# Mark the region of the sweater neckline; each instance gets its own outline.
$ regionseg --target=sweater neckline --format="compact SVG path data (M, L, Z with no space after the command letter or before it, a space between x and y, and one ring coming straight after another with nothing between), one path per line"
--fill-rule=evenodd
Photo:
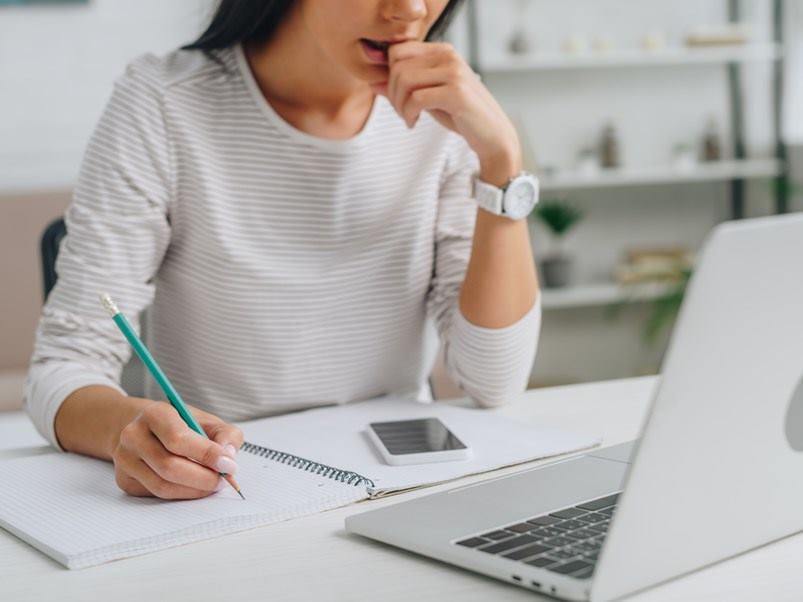
M369 133L377 119L381 103L385 99L380 95L375 95L370 113L363 127L356 135L346 139L333 139L316 136L305 132L295 127L278 114L261 91L248 62L242 44L237 44L234 48L235 57L238 70L255 102L273 125L290 138L326 151L340 153L350 152L365 146Z

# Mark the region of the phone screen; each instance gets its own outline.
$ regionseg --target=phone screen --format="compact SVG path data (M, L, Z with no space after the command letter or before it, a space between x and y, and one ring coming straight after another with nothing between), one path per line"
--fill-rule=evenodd
M391 455L400 455L466 449L465 445L437 418L371 423L370 426Z

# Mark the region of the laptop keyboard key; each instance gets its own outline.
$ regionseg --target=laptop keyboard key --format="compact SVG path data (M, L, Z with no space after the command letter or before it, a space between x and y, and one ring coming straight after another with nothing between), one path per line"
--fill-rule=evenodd
M487 546L479 548L478 549L484 552L492 554L496 554L529 544L535 543L537 539L530 535L521 535L504 541Z
M527 532L532 529L532 525L528 523L521 523L505 527L506 530L511 531L518 533L523 533Z
M496 541L514 536L514 533L502 530L497 530L488 533L482 534L481 537Z
M572 576L576 578L581 579L589 577L593 574L594 567L592 566L572 574Z
M526 564L537 567L547 567L551 565L555 564L560 561L555 559L542 556L529 560L525 561L525 565Z
M572 519L570 520L565 520L555 524L554 527L561 529L568 530L583 528L589 524L577 519Z
M553 550L549 552L549 556L563 560L567 560L581 555L567 548L563 548L561 549Z
M503 555L506 558L514 560L520 560L544 553L550 549L546 547L536 544L532 544Z
M483 545L490 542L488 540L478 537L474 537L459 541L455 543L458 545L473 548Z
M555 517L549 516L540 516L528 520L527 522L533 525L540 526L547 526L556 523L560 522L561 519Z
M552 527L543 527L530 531L531 534L538 537L553 537L562 535L566 532L564 530Z
M611 495L578 505L577 508L585 510L593 511L612 506L615 506L619 497L619 493Z
M558 536L550 539L545 540L544 544L549 545L555 547L569 545L576 542L575 541L565 537Z
M587 511L576 508L567 508L562 510L555 512L550 513L550 516L565 519L570 519L587 513Z
M577 520L582 521L588 523L598 523L608 521L611 519L603 514L595 513L590 513L579 517Z
M572 575L570 574L576 573L582 570L586 570L590 568L593 570L593 564L583 560L574 560L564 564L549 569L552 571L561 574Z

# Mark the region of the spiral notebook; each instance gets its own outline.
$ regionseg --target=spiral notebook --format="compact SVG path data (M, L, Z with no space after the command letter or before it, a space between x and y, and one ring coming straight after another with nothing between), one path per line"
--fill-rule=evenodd
M0 462L0 480L16 485L0 487L0 525L70 569L82 568L329 510L396 491L423 486L510 465L591 447L600 441L594 436L523 425L486 411L401 400L387 399L312 410L240 424L247 439L238 456L238 480L247 498L244 502L230 488L200 500L175 502L127 496L117 488L111 463L72 454L48 454ZM385 465L364 433L368 422L418 418L436 416L475 451L473 459L402 467Z

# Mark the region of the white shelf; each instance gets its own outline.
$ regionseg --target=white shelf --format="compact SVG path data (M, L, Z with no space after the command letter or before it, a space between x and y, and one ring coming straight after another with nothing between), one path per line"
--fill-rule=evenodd
M480 68L481 73L496 73L529 71L606 68L650 66L693 65L720 64L734 62L740 63L770 61L778 60L782 55L782 50L779 45L767 43L755 43L725 47L691 48L683 47L652 51L613 51L603 54L595 54L569 55L565 53L541 54L502 57L481 63Z
M685 169L672 166L632 169L604 169L593 175L586 175L569 171L551 175L544 175L540 177L541 190L545 192L556 191L673 183L716 181L724 181L734 179L767 178L774 177L781 174L781 166L779 161L772 159L749 159L745 160L731 160L697 164Z
M623 286L613 283L602 283L580 286L574 286L561 289L541 288L541 299L543 309L559 309L605 305L620 303L646 302L657 299L673 289L673 285L658 283Z

